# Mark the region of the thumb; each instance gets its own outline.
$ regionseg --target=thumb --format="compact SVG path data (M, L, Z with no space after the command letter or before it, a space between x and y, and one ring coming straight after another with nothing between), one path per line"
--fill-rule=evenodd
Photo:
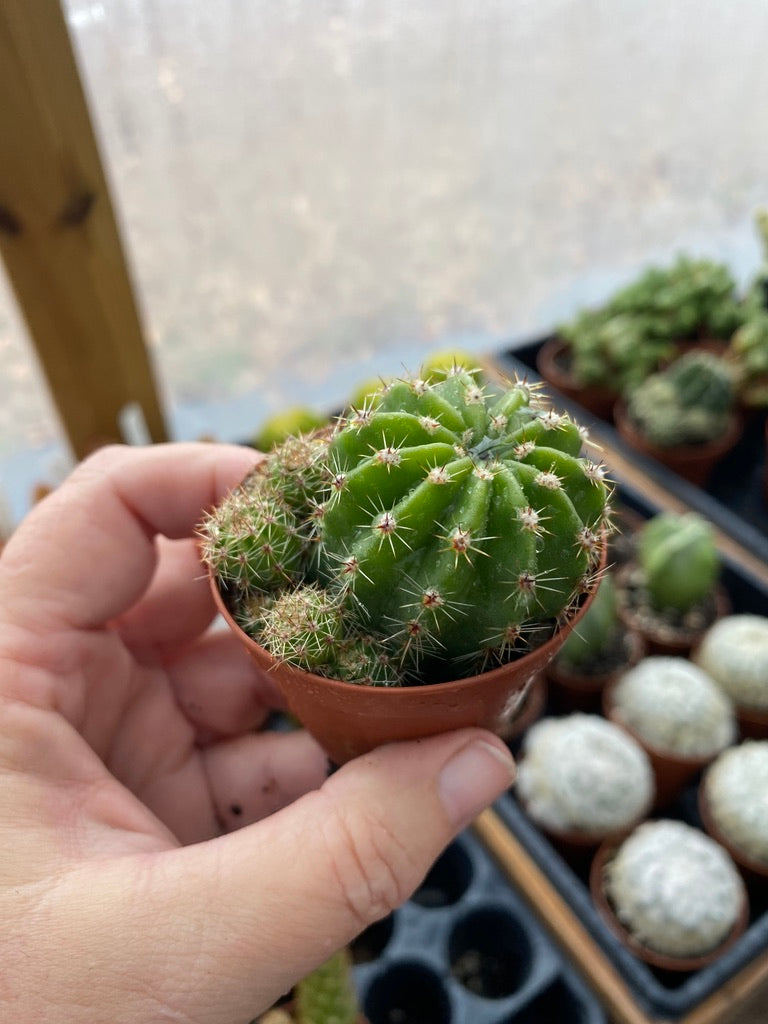
M317 789L266 820L219 839L165 854L176 861L172 875L164 867L162 902L173 906L176 921L171 934L155 934L165 949L177 944L170 962L188 967L190 956L184 945L189 936L203 936L205 948L194 950L195 957L205 957L206 971L185 972L187 1007L178 1007L178 987L174 1004L196 1021L218 1024L247 1021L370 924L409 898L445 845L486 806L511 785L514 774L513 760L502 742L487 732L471 729L425 740L389 745L349 763Z

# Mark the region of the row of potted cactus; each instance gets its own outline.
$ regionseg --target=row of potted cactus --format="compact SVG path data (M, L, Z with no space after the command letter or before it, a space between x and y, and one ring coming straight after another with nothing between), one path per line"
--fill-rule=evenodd
M726 265L682 256L668 267L651 267L597 309L585 310L558 329L557 336L544 344L538 354L538 369L546 380L602 418L614 421L628 444L663 463L696 484L705 485L715 465L739 441L745 416L764 415L768 400L768 210L757 215L757 225L765 251L764 262L745 295L740 297Z

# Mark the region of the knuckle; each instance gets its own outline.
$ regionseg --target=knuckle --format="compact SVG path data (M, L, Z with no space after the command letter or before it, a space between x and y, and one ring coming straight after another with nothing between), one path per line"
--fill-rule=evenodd
M353 816L340 807L334 807L324 829L324 838L338 895L358 925L362 928L385 916L405 901L410 894L409 879L418 877L406 847L385 823L371 809L357 810Z

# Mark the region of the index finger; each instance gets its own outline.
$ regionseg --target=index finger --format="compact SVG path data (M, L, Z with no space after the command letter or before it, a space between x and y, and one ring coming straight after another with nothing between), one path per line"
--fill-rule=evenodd
M45 616L48 623L76 628L90 628L107 622L132 606L148 586L156 565L155 535L161 534L173 539L192 536L206 511L238 484L262 455L245 447L204 443L173 443L140 448L113 446L102 449L83 462L57 490L33 509L8 542L0 562L0 613L5 618Z

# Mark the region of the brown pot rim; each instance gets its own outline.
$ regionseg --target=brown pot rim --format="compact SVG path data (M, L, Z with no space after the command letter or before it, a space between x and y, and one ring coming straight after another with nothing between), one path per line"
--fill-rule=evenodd
M589 876L589 885L592 901L606 925L615 937L638 958L651 966L671 972L690 972L700 970L721 957L745 933L749 920L749 898L744 888L738 917L731 930L718 946L706 953L695 956L677 957L654 950L637 941L620 922L607 896L603 882L605 867L616 851L618 843L609 840L601 844L592 861Z
M752 859L744 850L733 842L720 828L712 815L705 787L706 779L706 774L699 784L697 795L697 808L703 827L707 834L726 849L736 864L749 875L759 878L762 883L768 883L768 862Z
M629 415L625 399L619 398L613 409L614 421L619 432L631 446L663 463L670 459L695 466L705 465L722 457L736 444L743 430L744 423L741 414L734 410L729 414L726 430L717 438L711 441L662 447L649 442L634 424Z

